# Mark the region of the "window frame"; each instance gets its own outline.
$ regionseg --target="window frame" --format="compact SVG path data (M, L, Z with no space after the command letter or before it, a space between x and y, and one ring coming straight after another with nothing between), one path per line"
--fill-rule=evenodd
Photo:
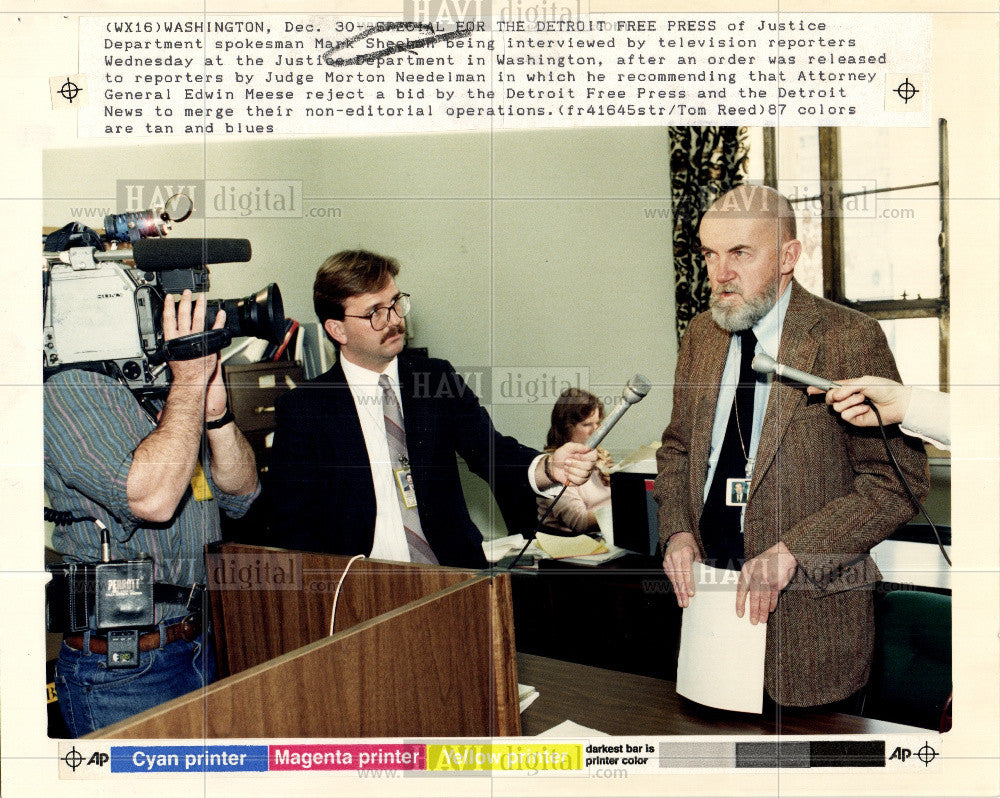
M948 139L947 120L938 119L938 180L916 184L886 186L856 191L844 191L842 182L840 129L835 127L817 127L819 159L820 196L797 198L792 203L821 201L823 294L826 298L864 313L878 320L939 318L939 377L941 390L947 391L949 383L950 283L948 230L949 220ZM850 300L845 293L843 199L932 186L938 186L940 230L937 239L939 254L940 296L936 298L904 298L884 300ZM764 183L776 189L780 178L777 160L777 128L765 128L763 132L764 152Z

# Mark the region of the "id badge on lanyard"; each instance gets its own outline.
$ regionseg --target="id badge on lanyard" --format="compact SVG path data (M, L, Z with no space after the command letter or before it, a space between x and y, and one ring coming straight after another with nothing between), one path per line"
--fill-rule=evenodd
M726 505L744 507L747 505L754 463L754 458L748 458L745 478L730 478L726 480Z
M413 483L412 472L406 459L402 460L399 468L393 469L397 489L404 507L408 509L412 509L417 507L417 501Z

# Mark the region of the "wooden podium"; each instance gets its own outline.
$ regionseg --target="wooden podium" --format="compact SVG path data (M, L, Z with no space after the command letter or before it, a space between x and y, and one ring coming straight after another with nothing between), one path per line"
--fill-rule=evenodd
M207 569L221 680L89 735L102 738L138 738L465 737L520 735L520 722L509 576L437 566L357 560L347 570L337 604L334 635L329 634L335 591L351 558L223 543L207 553Z

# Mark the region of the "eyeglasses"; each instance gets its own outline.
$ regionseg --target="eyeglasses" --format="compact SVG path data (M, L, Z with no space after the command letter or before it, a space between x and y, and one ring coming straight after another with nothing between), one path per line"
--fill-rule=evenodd
M410 295L406 293L398 293L391 305L376 308L366 314L360 315L344 313L345 317L367 319L375 332L383 330L388 326L391 312L395 312L396 316L401 319L407 315L411 308Z

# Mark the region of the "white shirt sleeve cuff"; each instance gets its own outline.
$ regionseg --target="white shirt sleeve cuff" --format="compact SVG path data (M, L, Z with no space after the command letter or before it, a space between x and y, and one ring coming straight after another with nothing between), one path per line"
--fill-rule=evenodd
M912 389L910 401L900 427L906 433L920 438L939 448L946 449L950 448L950 406L949 395L936 391L916 388Z
M542 454L534 458L529 467L528 477L530 486L537 495L553 498L557 495L563 486L556 484L547 489L543 490L539 488L535 478L535 474L538 466L542 459L548 455Z

